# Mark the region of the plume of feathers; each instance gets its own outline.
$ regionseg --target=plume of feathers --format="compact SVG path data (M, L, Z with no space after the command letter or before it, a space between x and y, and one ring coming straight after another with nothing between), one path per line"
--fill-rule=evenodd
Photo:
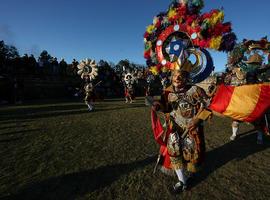
M90 76L88 77L92 80L95 79L98 74L98 71L97 66L95 62L96 61L88 58L83 60L77 65L78 71L78 75L80 75L82 79L86 76Z
M236 35L232 32L231 23L227 22L224 23L224 11L221 9L214 9L209 12L201 14L201 11L204 6L204 0L174 0L169 6L168 10L166 12L162 12L155 16L153 20L153 23L148 26L144 35L144 42L145 46L144 55L148 67L158 66L159 64L156 58L155 46L158 38L166 29L168 27L172 25L178 24L180 28L180 31L187 33L191 38L191 35L195 33L198 36L191 39L194 46L202 48L207 48L218 51L222 51L227 52L231 51L236 43ZM158 68L153 68L154 73Z

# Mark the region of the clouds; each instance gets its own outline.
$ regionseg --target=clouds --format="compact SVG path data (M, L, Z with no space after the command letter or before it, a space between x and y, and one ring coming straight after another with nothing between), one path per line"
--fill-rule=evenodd
M39 45L36 44L32 45L29 49L28 51L27 49L27 53L31 55L32 54L36 57L38 57L39 56L41 52L41 47L40 49Z
M18 39L20 39L16 37L16 35L12 29L12 28L10 25L6 24L0 24L0 41L2 40L8 45L13 45L18 49L20 54L22 55L26 53L30 55L32 54L36 57L38 57L41 51L41 49L39 45L37 44L33 44L23 45L17 42Z
M0 40L4 40L6 44L7 43L15 45L14 44L14 39L15 35L13 31L12 31L10 26L6 24L0 24Z

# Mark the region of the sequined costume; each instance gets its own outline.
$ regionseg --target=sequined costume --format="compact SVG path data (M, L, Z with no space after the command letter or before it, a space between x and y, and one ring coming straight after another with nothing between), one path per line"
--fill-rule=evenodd
M214 49L220 51L229 51L233 48L236 39L235 35L231 30L229 23L223 23L223 11L219 10L205 14L200 14L204 4L203 0L197 1L174 1L169 7L168 12L157 15L154 19L152 24L148 26L144 36L145 50L144 55L147 64L152 72L158 73L172 71L172 84L171 88L165 90L161 101L157 103L154 102L152 108L152 127L155 139L161 146L160 152L164 159L162 163L164 167L175 171L179 181L173 187L173 192L180 192L185 190L188 184L185 170L192 172L196 172L203 161L205 149L202 122L210 116L211 112L205 109L207 102L207 96L204 91L194 84L204 81L211 74L214 69L213 61L210 54L205 48ZM162 129L162 124L159 122L156 111L160 110L165 113L167 120L166 131ZM216 18L211 26L206 26L205 22L215 17L212 13L220 17Z
M187 86L181 90L176 92L172 86L166 89L161 99L162 111L166 113L168 130L164 142L166 145L168 152L165 156L169 156L171 164L170 167L176 169L184 168L191 172L197 172L204 159L205 149L203 126L202 120L207 119L210 115L212 113L206 110L205 109L207 102L207 97L203 89L202 89L197 86ZM188 126L194 120L199 120L198 126L193 130L188 130ZM169 167L168 164L165 168Z

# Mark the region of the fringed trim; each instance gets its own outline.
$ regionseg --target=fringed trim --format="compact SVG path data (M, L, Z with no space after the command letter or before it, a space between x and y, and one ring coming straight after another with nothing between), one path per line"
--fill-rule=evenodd
M180 156L176 157L170 157L171 165L172 169L181 169L185 167L185 166Z
M175 176L175 174L174 170L166 168L162 166L161 165L160 170L161 172L167 175L171 176Z
M199 171L200 171L201 167L197 165L192 163L188 163L187 166L187 171L192 172L190 173L195 173Z

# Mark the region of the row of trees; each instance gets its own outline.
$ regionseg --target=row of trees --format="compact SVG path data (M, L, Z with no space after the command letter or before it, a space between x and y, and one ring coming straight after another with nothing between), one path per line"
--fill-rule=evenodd
M25 54L21 57L16 47L11 45L7 45L4 41L0 41L0 101L8 96L12 96L15 90L23 91L25 100L29 96L40 98L51 98L55 94L48 95L44 92L55 92L58 96L66 88L77 88L82 87L82 82L80 77L77 73L77 66L79 62L75 58L71 63L67 63L64 59L59 60L51 55L44 49L37 58L33 55ZM145 66L133 63L128 60L120 60L117 64L103 60L101 60L97 63L98 67L98 76L96 82L101 81L103 82L96 88L105 96L122 96L123 90L123 75L128 71L137 73L137 77L143 81L146 79L146 71ZM47 88L53 88L55 89L53 91ZM143 88L142 83L139 87Z
M24 75L44 77L53 76L73 76L77 74L77 69L78 61L75 59L73 59L72 63L68 63L63 59L59 60L55 57L51 56L46 50L42 51L37 59L32 55L25 54L21 57L16 47L12 45L7 45L4 41L0 41L0 74L13 75L15 76L20 75ZM121 60L116 64L102 60L98 61L98 66L106 69L111 68L115 73L119 75L123 73L123 65L126 70L132 70L130 71L139 70L143 70L145 66L132 63L128 60Z

